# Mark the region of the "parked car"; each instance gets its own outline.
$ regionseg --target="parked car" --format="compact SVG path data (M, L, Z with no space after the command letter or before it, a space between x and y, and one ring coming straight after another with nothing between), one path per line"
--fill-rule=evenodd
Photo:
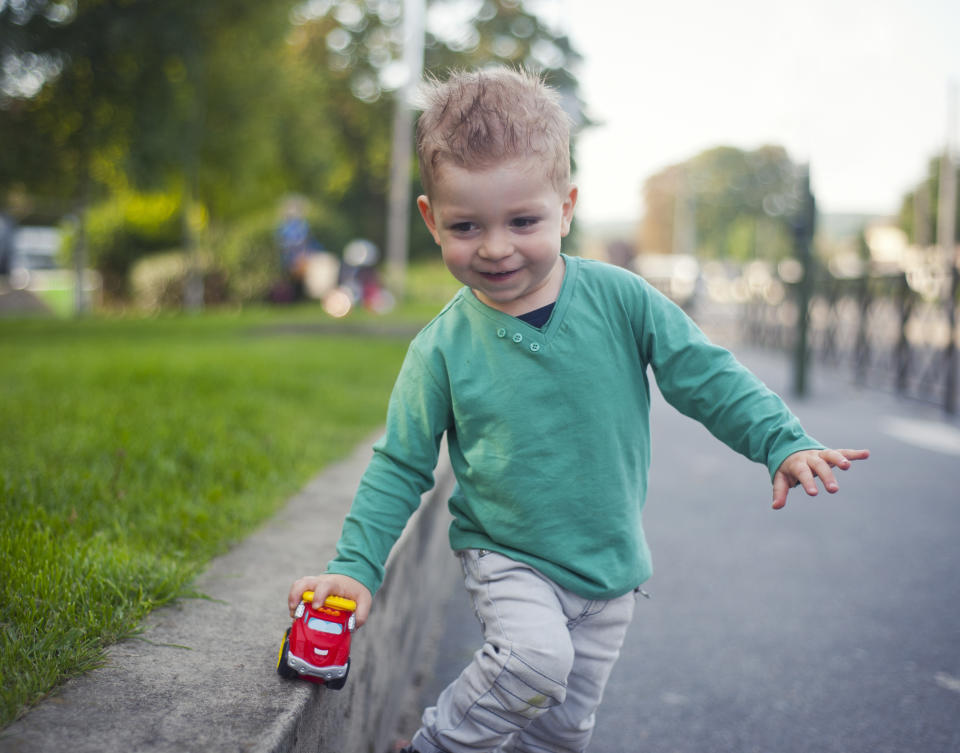
M288 628L282 642L277 667L278 674L287 679L301 678L311 682L324 684L331 689L340 689L345 685L350 665L350 650L351 636L356 626L355 613L356 603L352 600L337 596L328 596L321 608L313 607L314 592L306 590L295 612L292 626Z
M10 234L10 248L9 257L5 263L9 268L10 283L13 288L26 289L38 274L42 276L45 272L59 269L58 256L61 243L61 231L56 227L22 226L12 230Z

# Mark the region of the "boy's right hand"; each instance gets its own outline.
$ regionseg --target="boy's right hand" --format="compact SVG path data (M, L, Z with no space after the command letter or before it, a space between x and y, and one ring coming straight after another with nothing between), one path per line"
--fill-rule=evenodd
M291 618L301 600L302 594L306 591L314 591L313 606L318 607L322 606L327 596L336 595L351 599L358 604L355 612L357 627L362 626L368 617L372 603L372 596L369 590L360 582L348 576L336 574L325 574L314 576L306 576L299 579L294 582L288 594L288 606Z

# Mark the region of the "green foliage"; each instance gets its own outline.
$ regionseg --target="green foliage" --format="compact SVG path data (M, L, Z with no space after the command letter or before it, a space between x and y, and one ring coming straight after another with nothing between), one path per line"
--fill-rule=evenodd
M276 237L281 212L273 208L249 216L210 233L209 242L215 265L224 278L230 300L246 303L264 299L270 289L284 273L281 263L281 253ZM309 205L305 216L314 240L326 250L337 255L352 237L349 233L349 225L339 213L327 211L315 205Z
M141 193L123 191L89 209L86 218L86 235L89 263L102 273L106 295L113 297L123 297L127 291L127 275L136 260L151 253L180 246L182 238L182 200L180 195L171 193ZM75 228L68 235L66 247L73 248Z
M5 49L6 59L15 63L0 70L0 109L5 112L0 133L15 149L3 151L0 192L19 185L44 197L89 201L99 194L125 188L129 184L156 189L196 172L201 179L236 191L239 204L250 201L245 189L257 182L230 182L235 177L266 179L261 151L271 143L262 126L271 113L270 82L277 76L266 50L283 48L290 3L241 0L229 3L198 3L187 0L169 0L163 3L131 3L124 0L102 0L71 5L45 0L0 5L0 30L11 43ZM27 82L41 81L39 91L30 91Z
M400 56L402 0L356 3L328 2L301 3L293 13L294 30L291 39L297 64L308 66L317 95L311 101L322 99L335 115L324 127L332 155L340 155L330 166L329 198L338 201L355 235L371 239L383 249L385 242L385 208L389 183L390 137L393 107L392 93L399 84L395 69ZM538 17L513 0L489 0L474 3L434 0L428 3L424 64L426 72L441 76L451 68L474 68L494 64L521 66L542 72L549 83L559 89L574 122L580 126L589 124L578 96L576 79L571 72L579 58L567 37L548 28ZM411 206L410 256L429 255L435 245ZM410 162L411 181L416 180L416 160Z
M222 304L228 300L228 292L223 275L214 265L209 254L202 253L191 255L178 251L148 255L134 264L129 275L130 299L138 310L155 313L183 308L188 280L191 274L197 274L203 279L205 304Z
M14 191L58 216L98 207L91 219L91 253L114 294L126 292L121 278L144 252L197 242L212 250L213 264L239 268L243 296L262 283L266 216L282 195L302 193L331 220L319 223L318 238L335 252L350 238L364 237L384 248L390 151L402 0L335 0L209 3L181 0L153 3L104 0L70 4L52 0L24 0L0 5L0 34L5 38L5 64L0 70L0 200ZM448 68L503 64L542 70L549 82L559 88L575 123L588 124L571 70L578 58L566 36L552 30L516 0L431 0L425 57L426 70L442 75ZM181 214L200 208L209 215L209 231L194 238L156 245L131 229L115 205L129 195L174 193L181 196ZM434 245L411 205L411 256L431 253ZM409 179L415 181L416 165L412 160Z
M424 58L424 69L440 75L453 68L473 68L496 64L542 72L550 83L570 98L571 115L578 124L586 121L581 105L576 99L577 82L571 71L580 58L567 36L549 27L518 0L486 0L466 3L455 0L429 0L427 13ZM298 5L293 16L299 34L313 41L311 54L317 56L336 77L347 82L354 97L362 102L375 103L399 85L393 65L402 57L400 27L403 8L402 0L385 0L353 4L328 0Z
M278 218L276 212L262 212L230 225L228 229L212 233L211 240L217 262L224 274L231 297L244 302L263 300L272 286L283 274L279 250L275 236Z
M98 664L104 645L132 632L148 610L184 593L191 578L208 559L251 531L325 464L344 453L382 421L389 390L405 350L405 341L345 336L267 336L266 332L287 322L274 314L255 311L246 314L148 320L0 321L0 427L0 661L0 725L65 679ZM323 315L313 308L288 313L303 324Z
M926 245L936 242L939 211L940 177L942 160L940 156L929 159L927 177L903 197L898 217L899 227L905 232L912 243ZM955 241L960 243L960 189L958 189L955 210ZM960 187L960 165L956 165L956 185Z
M693 252L705 258L729 258L743 261L755 258L780 259L791 254L790 226L801 205L797 168L782 147L766 146L750 152L731 147L718 147L704 152L682 163L671 166L647 179L644 188L647 210L641 230L642 244L646 250L664 252L679 250ZM692 248L678 250L677 236L685 232L692 242Z

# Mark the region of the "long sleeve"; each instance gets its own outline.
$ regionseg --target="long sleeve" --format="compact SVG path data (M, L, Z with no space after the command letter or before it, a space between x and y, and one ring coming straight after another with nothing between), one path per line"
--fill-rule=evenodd
M677 410L701 423L716 437L734 450L755 461L766 465L772 477L786 457L796 451L824 447L808 435L783 400L736 360L729 351L711 343L682 310L648 285L648 291L641 311L642 323L641 347L644 358L650 363L662 394Z
M415 348L410 347L390 397L385 434L374 445L374 454L362 478L349 513L345 520L335 557L328 565L327 572L344 574L359 580L374 594L384 578L384 563L410 517L419 505L422 494L433 486L440 443L449 423L449 396L443 387L427 369Z

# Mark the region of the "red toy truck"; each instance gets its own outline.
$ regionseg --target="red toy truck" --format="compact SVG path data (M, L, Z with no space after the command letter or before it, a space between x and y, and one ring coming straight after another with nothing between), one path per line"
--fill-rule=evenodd
M351 637L356 625L354 612L357 604L352 600L337 596L330 596L326 598L323 606L318 609L313 606L314 592L307 591L302 594L302 599L295 612L292 626L287 630L281 646L277 668L278 673L285 678L301 678L316 683L322 683L331 689L340 689L345 685L350 665L349 657Z

